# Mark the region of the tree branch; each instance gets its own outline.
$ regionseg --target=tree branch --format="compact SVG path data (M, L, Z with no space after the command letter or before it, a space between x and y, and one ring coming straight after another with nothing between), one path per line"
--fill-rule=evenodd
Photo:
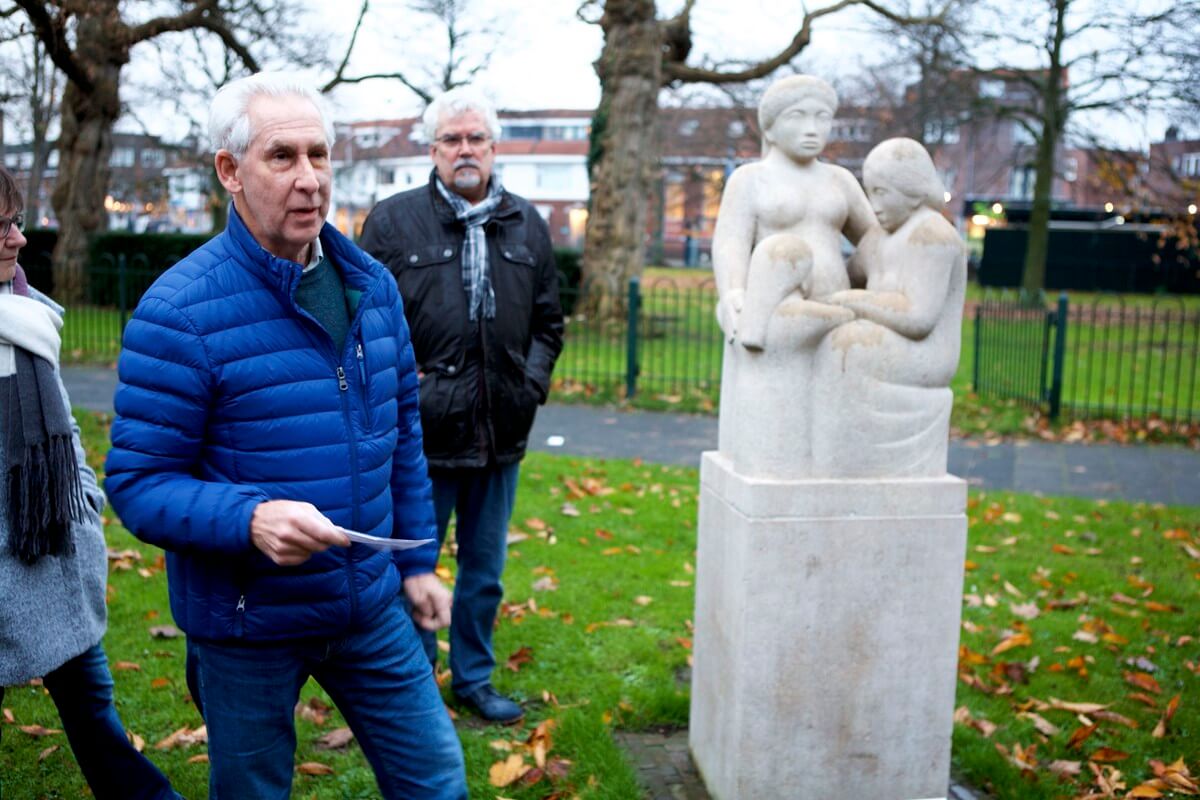
M75 53L66 39L65 25L61 17L52 18L43 3L38 0L15 0L18 6L26 12L37 36L43 42L47 53L58 68L81 90L86 93L94 90L94 84L84 68L77 60Z
M364 19L368 10L369 0L363 0L354 28L344 55L336 70L334 75L321 89L321 93L326 93L342 82L345 70L350 60Z

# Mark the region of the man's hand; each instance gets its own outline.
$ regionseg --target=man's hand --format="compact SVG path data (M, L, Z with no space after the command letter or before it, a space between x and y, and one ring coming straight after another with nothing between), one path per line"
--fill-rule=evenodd
M403 590L412 607L412 617L419 626L430 631L435 631L448 626L451 620L451 611L452 595L434 573L425 573L405 578L403 582Z
M331 521L318 511L312 504L287 500L263 501L254 510L250 525L251 543L276 563L282 566L294 566L307 561L313 553L323 551L332 546L348 547L350 543L346 536L338 531Z

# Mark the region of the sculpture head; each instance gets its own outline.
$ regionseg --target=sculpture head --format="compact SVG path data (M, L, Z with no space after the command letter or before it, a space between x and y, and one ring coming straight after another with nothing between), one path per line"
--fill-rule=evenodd
M837 94L831 85L818 77L807 75L795 75L776 81L766 90L759 103L758 118L763 137L763 152L764 158L776 147L790 158L800 161L811 161L822 151L827 141L838 104Z
M890 232L895 231L922 205L940 213L944 203L944 189L930 156L920 142L907 138L893 138L884 141L870 151L863 164L863 179L869 201L882 227Z

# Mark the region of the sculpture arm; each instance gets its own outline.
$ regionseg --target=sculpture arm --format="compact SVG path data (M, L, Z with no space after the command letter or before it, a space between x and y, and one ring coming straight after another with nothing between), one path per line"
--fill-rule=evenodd
M751 182L753 177L745 167L739 167L730 177L723 194L714 232L712 251L713 269L719 296L724 301L734 289L744 291L747 284L748 269L755 238L755 225Z
M851 173L843 169L838 172L838 178L842 185L847 205L847 217L842 232L853 244L858 245L869 231L878 227L878 223L869 201L861 187Z
M855 312L858 316L889 328L909 339L918 340L928 335L944 315L952 275L958 254L954 248L942 244L911 249L904 270L903 289L898 291L879 291L852 289L834 294L829 300Z

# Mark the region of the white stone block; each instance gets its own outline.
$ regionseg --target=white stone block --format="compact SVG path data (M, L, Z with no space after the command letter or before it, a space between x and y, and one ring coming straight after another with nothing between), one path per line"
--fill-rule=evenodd
M690 743L697 766L715 800L839 800L909 800L944 797L947 790L966 532L966 484L958 478L772 481L738 476L727 457L710 451L702 462Z

